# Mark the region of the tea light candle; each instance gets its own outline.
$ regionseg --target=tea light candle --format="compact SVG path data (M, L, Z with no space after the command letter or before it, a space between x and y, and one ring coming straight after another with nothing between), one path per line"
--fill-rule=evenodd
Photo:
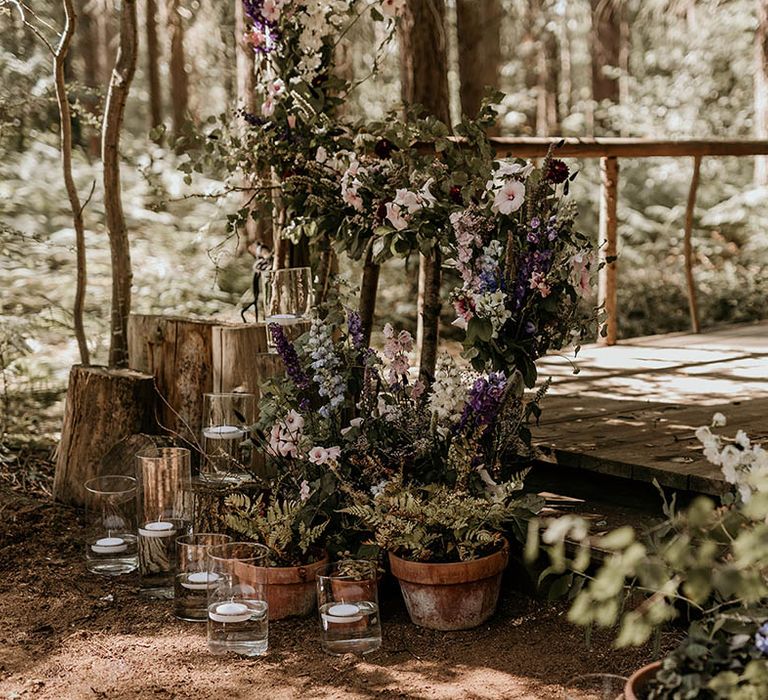
M343 603L333 605L323 614L323 618L329 623L344 624L356 622L362 619L359 608L355 605Z
M203 433L205 438L213 440L220 440L237 439L243 437L245 434L245 430L236 426L223 425L221 426L211 426L204 428Z
M157 521L155 522L150 522L145 524L144 527L139 529L140 534L145 537L156 538L173 536L175 533L175 527L173 523L164 521Z
M223 577L214 572L202 571L204 572L195 572L188 575L185 580L181 583L182 587L193 590L205 590L218 581Z
M93 552L99 554L107 554L123 552L127 549L127 544L123 538L119 537L105 537L97 540L91 547Z
M272 323L276 323L279 325L291 325L298 321L299 317L294 314L277 314L269 316L265 319L266 324Z
M235 623L248 621L251 617L251 612L245 604L230 602L217 605L213 610L209 610L209 616L213 621L225 623Z

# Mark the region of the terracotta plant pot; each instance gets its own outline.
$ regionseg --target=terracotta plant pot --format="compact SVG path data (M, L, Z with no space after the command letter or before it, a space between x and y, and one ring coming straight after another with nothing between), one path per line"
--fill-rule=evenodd
M661 667L661 662L657 661L647 665L639 669L632 674L627 681L624 692L624 696L625 700L641 700L644 696L644 692L648 683L654 678Z
M470 629L482 624L495 612L499 596L502 573L508 564L509 554L509 543L504 539L503 547L495 553L472 561L452 563L428 563L409 561L389 552L389 560L392 573L398 580L412 622L420 626L444 631Z
M277 620L289 617L304 617L312 614L316 611L317 599L316 574L324 572L329 560L326 552L322 559L308 565L295 567L270 567L267 571L267 598L269 606L269 620Z

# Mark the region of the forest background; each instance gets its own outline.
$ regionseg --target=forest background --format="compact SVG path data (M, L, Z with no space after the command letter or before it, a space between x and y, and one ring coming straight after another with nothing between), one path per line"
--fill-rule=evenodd
M507 93L500 107L500 135L626 136L658 139L768 138L768 0L424 0L441 8L450 66L448 78L452 120L475 111L486 84ZM121 141L123 200L131 241L134 275L133 311L147 313L216 315L236 320L241 303L249 301L252 258L228 227L227 216L238 208L237 194L219 199L204 195L222 190L216 173L184 173L188 155L170 146L177 138L199 132L209 119L235 109L242 94L243 66L237 59L243 28L237 0L145 0L139 3L140 53ZM12 3L0 1L0 460L15 460L5 443L37 439L47 417L58 418L69 366L78 360L71 313L75 281L74 229L59 165L58 121L49 55L23 24ZM619 335L625 337L687 329L682 230L693 159L622 159L619 199ZM768 317L768 167L765 158L707 158L703 162L693 231L702 326ZM117 46L117 0L78 0L79 24L66 69L75 115L75 179L83 199L95 187L85 210L88 273L86 328L94 362L105 360L109 327L110 269L101 184L99 129L104 96ZM396 41L389 44L376 75L370 78L381 28L364 16L346 36L342 69L358 84L345 107L351 118L376 119L401 105L400 50ZM416 260L388 262L382 273L377 321L416 328ZM580 206L580 227L596 237L599 184L598 161L584 159L572 191ZM47 0L35 4L35 13L57 27L62 23L60 3ZM359 280L359 271L345 262L341 270L353 285Z

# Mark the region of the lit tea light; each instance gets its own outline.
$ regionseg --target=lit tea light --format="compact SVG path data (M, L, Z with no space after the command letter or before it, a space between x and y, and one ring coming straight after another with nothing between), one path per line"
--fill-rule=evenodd
M298 315L293 314L277 314L269 316L265 319L266 324L274 323L285 326L292 325L296 322L300 320Z
M206 439L217 440L229 440L243 438L247 432L243 429L236 426L223 425L221 426L210 426L203 429L203 434Z
M139 534L145 537L156 538L173 536L175 533L175 527L173 523L164 521L147 522L142 528L139 529Z
M181 583L182 587L192 590L205 590L223 578L222 576L214 572L205 572L195 572L188 575L185 580Z
M346 624L356 622L362 619L361 611L356 605L341 603L330 606L323 615L324 620L329 623L336 624Z
M120 537L105 537L97 540L91 547L93 552L99 554L109 554L122 552L126 550L128 545L124 539Z
M248 606L240 603L229 602L217 605L213 610L209 610L209 616L211 620L223 623L233 623L244 622L250 620L252 614Z

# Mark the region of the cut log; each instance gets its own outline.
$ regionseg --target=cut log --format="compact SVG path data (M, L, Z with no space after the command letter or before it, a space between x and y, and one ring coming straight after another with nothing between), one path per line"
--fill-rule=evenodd
M132 370L74 365L71 369L61 439L57 452L56 467L53 489L55 500L79 506L84 503L84 481L105 474L102 460L121 440L134 433L153 433L156 395L152 376Z
M197 449L202 419L202 394L213 392L212 341L213 328L223 325L221 320L133 314L129 320L128 334L129 354L129 366L133 369L154 375L160 397L158 409L158 422L161 428L175 437Z

